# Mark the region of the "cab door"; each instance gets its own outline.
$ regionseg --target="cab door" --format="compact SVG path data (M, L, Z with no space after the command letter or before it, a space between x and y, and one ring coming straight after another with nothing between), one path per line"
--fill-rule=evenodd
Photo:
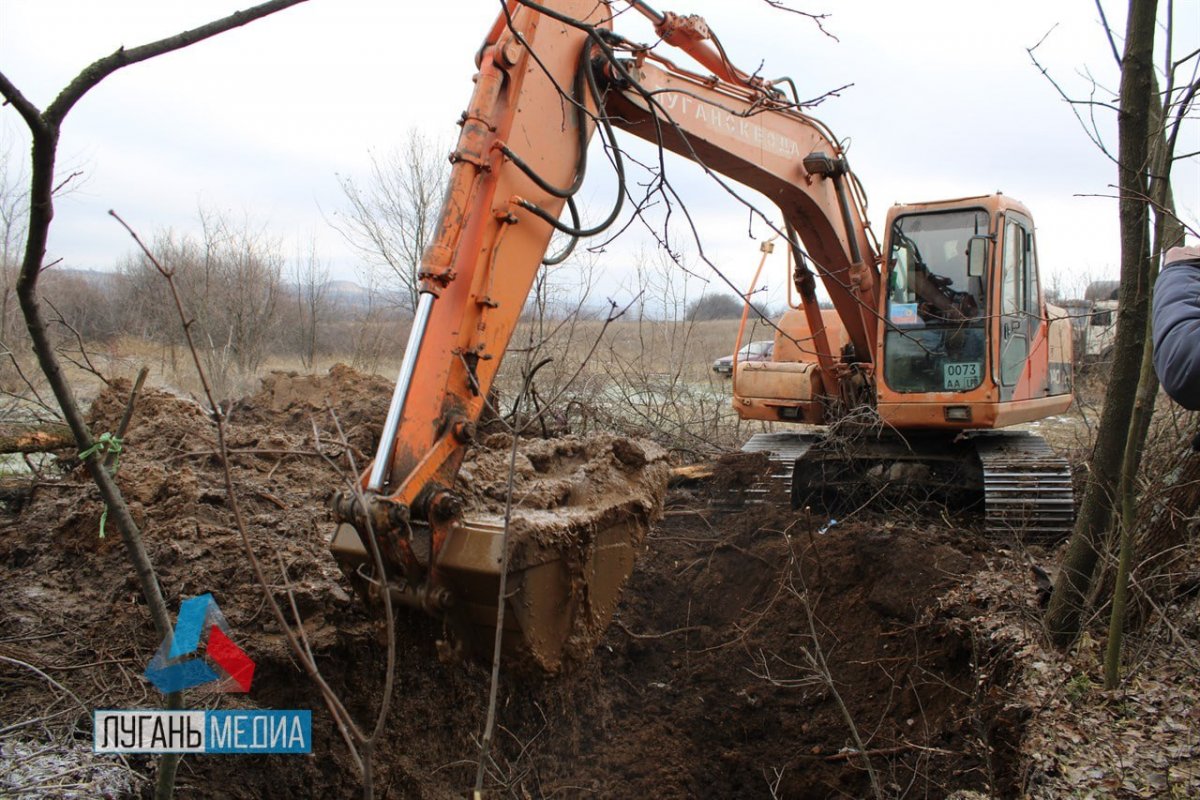
M1033 373L1030 355L1037 348L1038 336L1043 333L1039 289L1031 222L1023 217L1010 211L1004 218L1002 265L999 290L999 328L997 362L999 366L998 382L1001 400L1015 400L1028 399L1033 396Z

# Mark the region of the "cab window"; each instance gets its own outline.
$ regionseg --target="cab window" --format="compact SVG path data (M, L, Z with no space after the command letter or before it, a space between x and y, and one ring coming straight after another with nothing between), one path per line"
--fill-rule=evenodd
M890 387L899 392L969 391L983 383L986 342L987 276L969 276L967 262L968 245L972 237L989 233L989 219L986 211L971 209L904 215L894 220L889 239L886 328L884 346L884 377Z

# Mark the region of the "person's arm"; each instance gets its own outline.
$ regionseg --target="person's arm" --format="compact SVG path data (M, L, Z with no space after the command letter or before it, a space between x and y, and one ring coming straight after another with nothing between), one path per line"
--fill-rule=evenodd
M1200 410L1200 247L1174 248L1168 252L1165 266L1157 281L1154 292L1152 328L1154 352L1154 366L1160 382L1169 396L1183 407L1192 410Z

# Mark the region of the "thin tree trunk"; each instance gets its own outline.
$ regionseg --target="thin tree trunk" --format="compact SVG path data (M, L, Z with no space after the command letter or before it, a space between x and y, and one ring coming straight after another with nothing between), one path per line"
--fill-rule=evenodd
M1112 599L1107 643L1104 661L1104 688L1110 690L1118 687L1120 675L1120 656L1122 644L1128 587L1128 578L1133 557L1133 531L1135 512L1137 467L1144 439L1143 433L1143 441L1136 441L1131 437L1126 443L1120 482L1120 511L1118 526L1120 544L1117 573ZM1152 381L1157 389L1151 362L1149 342L1146 343L1141 364L1140 388ZM1151 396L1149 409L1141 402L1145 399L1139 390L1131 424L1131 431L1139 427L1139 416L1147 417L1152 413L1153 401Z
M1166 96L1160 96L1158 78L1151 72L1151 92L1149 96L1151 173L1149 180L1149 194L1154 223L1149 282L1153 288L1164 255L1170 248L1184 244L1184 229L1177 217L1170 176L1172 159L1174 155L1173 140L1167 135L1168 111L1163 105L1170 102L1172 88L1169 83ZM1148 323L1146 340L1144 344L1138 391L1129 438L1130 444L1136 448L1132 475L1136 476L1140 468L1143 449L1147 438L1159 389L1159 382L1153 368L1152 342Z
M1159 382L1153 366L1152 326L1148 320L1140 368L1139 383L1127 442L1120 488L1120 552L1116 575L1111 573L1099 583L1098 599L1112 598L1108 638L1105 657L1105 689L1114 689L1118 686L1120 671L1120 655L1127 613L1128 584L1136 552L1146 552L1137 542L1137 521L1138 477L1159 389ZM1183 228L1175 214L1174 198L1170 178L1174 139L1168 135L1167 128L1173 89L1170 73L1172 65L1167 63L1168 82L1166 94L1160 95L1157 77L1151 72L1151 92L1148 96L1150 151L1149 197L1154 220L1149 279L1151 287L1155 283L1164 254L1169 248L1183 243Z
M47 122L44 117L30 125L33 136L30 223L26 250L17 284L17 293L38 362L58 402L80 452L91 449L94 442L70 383L61 367L48 333L48 325L43 314L37 290L53 209L53 179L59 130L56 122ZM160 640L170 635L172 627L169 612L153 567L137 526L112 475L104 465L105 453L93 452L84 462L108 509L109 515L116 525L150 611L156 633ZM176 753L160 757L156 797L167 798L171 796L179 757ZM167 708L182 708L182 697L178 692L167 696Z
M1081 629L1084 606L1103 544L1111 522L1138 384L1148 316L1150 251L1146 179L1150 114L1146 99L1150 93L1157 0L1131 0L1121 78L1119 125L1119 214L1121 237L1121 285L1113 363L1086 489L1074 530L1054 588L1045 623L1056 646L1065 647L1074 641Z

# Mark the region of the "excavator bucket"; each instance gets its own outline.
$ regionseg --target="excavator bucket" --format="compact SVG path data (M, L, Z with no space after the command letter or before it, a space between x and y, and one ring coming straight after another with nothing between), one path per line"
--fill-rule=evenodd
M607 629L650 523L660 515L668 472L665 451L651 443L601 435L590 437L532 441L519 450L507 536L508 550L502 644L507 661L552 673L587 658ZM435 561L433 581L455 598L444 614L454 645L472 657L490 659L493 650L504 566L505 514L509 452L504 448L470 456L460 474L460 486L473 506L451 530Z
M570 513L557 520L544 513L533 517L518 513L509 525L510 551L506 584L502 645L508 663L527 664L553 674L565 664L586 659L607 628L650 522L646 506L635 502L617 505L598 512ZM454 641L473 657L487 659L493 651L502 569L503 518L481 517L464 520L449 537L438 561L438 583L451 591L456 601L445 615Z
M502 649L507 666L555 673L587 659L602 637L614 613L640 547L653 521L660 515L669 471L665 451L652 443L599 434L591 437L532 441L522 446L514 476L513 502L505 535L508 449L470 454L460 473L458 488L467 501L467 511L450 528L430 567L426 586L412 587L399 580L392 584L392 598L443 617L449 644L455 654L487 662L492 656L503 593ZM363 579L367 555L352 527L343 524L331 545L335 556L360 593L372 600L373 581Z

